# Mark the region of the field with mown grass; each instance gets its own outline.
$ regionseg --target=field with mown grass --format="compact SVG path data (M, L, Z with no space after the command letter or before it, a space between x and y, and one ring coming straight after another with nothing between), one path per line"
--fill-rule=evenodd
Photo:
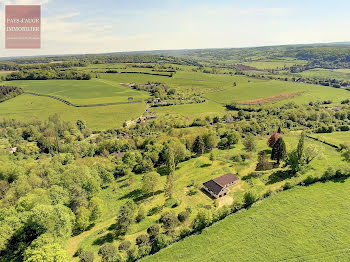
M51 98L34 96L26 94L23 94L0 104L0 118L15 119L23 121L38 120L46 121L49 116L57 113L66 121L77 121L78 119L86 121L87 125L93 130L105 130L110 128L119 127L123 124L124 121L131 119L135 119L141 115L145 111L146 107L146 103L128 104L94 107L83 107L79 108L70 106Z
M54 96L60 98L67 100L73 104L79 104L83 105L103 103L128 102L128 97L133 97L133 101L142 101L150 95L147 92L134 90L129 87L124 86L117 82L113 82L105 79L99 79L93 78L90 80L32 80L14 81L6 82L6 84L21 87L26 92L30 92Z
M350 80L350 70L348 69L326 69L319 68L315 69L307 70L297 74L295 75L300 75L303 77L315 78L326 79L326 78L330 79L349 80Z
M339 146L342 144L346 144L350 145L350 131L346 131L348 132L336 132L328 133L312 134L311 136L319 139L322 141L323 141Z
M333 182L320 183L306 187L299 187L277 194L255 204L251 208L232 215L204 230L201 234L192 236L169 247L152 256L146 257L142 261L228 261L348 261L350 254L350 198L348 193L350 189L350 181L337 180Z
M289 82L273 80L250 79L245 81L238 81L237 86L233 86L222 91L213 92L204 94L204 97L223 103L228 103L244 101L270 97L285 93L304 92L301 95L278 102L278 104L289 102L293 101L298 104L306 104L312 101L319 101L330 100L334 103L340 103L344 98L349 97L349 92L343 89L339 89L317 85Z
M297 64L297 65L301 65L306 64L306 61L300 60L291 60L288 59L284 60L266 60L249 62L245 62L242 64L249 66L259 69L263 70L267 70L272 69L281 70L285 67L290 67Z

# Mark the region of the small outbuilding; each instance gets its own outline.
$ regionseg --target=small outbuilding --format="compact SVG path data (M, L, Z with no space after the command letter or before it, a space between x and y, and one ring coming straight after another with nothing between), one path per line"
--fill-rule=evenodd
M7 148L7 151L12 154L16 152L17 151L17 147L12 147L14 148Z

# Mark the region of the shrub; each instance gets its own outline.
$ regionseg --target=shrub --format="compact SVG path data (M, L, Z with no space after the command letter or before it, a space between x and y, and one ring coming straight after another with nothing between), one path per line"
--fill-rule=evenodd
M149 238L146 234L143 234L139 235L136 239L136 244L140 247L138 248L145 246L149 244Z
M183 222L187 220L189 216L189 213L187 211L183 211L179 213L178 216L178 220L183 223Z
M131 242L129 241L123 241L119 244L118 248L120 251L124 251L129 249L131 246Z
M114 244L108 243L106 243L102 245L98 252L99 255L102 256L102 261L114 261L114 259L118 256L117 249Z
M149 210L147 215L150 216L152 216L161 212L163 208L163 206L156 206L154 207Z
M145 210L143 206L141 206L138 211L138 213L136 217L136 222L138 223L142 221L145 217L146 213L145 215Z
M94 256L93 252L89 251L84 251L80 253L79 258L80 258L79 262L93 262L94 260Z
M192 196L197 194L198 192L198 190L193 188L191 188L187 193L188 196Z
M211 224L213 220L213 215L211 210L205 209L203 209L203 208L199 210L196 218L194 222L194 229L199 230L200 230Z
M178 222L177 218L174 214L174 213L168 211L164 213L163 213L160 219L160 222L163 223L163 227L167 230L171 230L175 227Z
M167 236L163 234L159 234L154 240L152 244L152 253L158 252L161 249L166 247L169 243L170 242Z
M241 155L239 154L232 156L232 158L231 158L233 162L242 163L243 161L243 159Z
M177 207L181 205L181 200L177 199L175 199L173 204L172 207L173 208Z
M284 190L287 190L293 188L293 186L290 182L286 182L283 187Z
M180 236L179 234L180 239L184 238L190 235L192 231L190 228L186 227L184 228L180 231Z
M256 143L255 138L254 136L250 134L251 135L249 135L243 140L243 144L245 147L247 151L251 152L256 151Z
M139 257L139 250L137 246L135 246L132 248L127 250L128 261L134 261L138 259Z
M243 197L244 199L244 206L247 207L251 206L255 201L256 203L257 197L253 192L249 191L245 193Z
M138 257L141 258L149 254L150 254L151 250L151 246L147 245L143 246L138 249Z
M150 239L152 240L153 239L158 235L160 230L160 226L157 224L155 225L153 225L148 228L147 231L148 234Z

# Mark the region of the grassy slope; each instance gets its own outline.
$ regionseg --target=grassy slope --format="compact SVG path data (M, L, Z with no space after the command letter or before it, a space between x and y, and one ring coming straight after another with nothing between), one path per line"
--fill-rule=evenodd
M350 131L346 132L340 132L326 133L316 134L312 134L312 137L315 137L322 140L323 141L327 141L325 142L331 143L338 146L341 144L347 143L350 144Z
M306 64L306 61L300 60L263 60L261 61L245 62L242 64L264 70L271 69L283 69L284 67L288 67L292 66L296 64L300 65L301 64Z
M199 117L202 116L215 115L226 112L226 109L220 104L210 101L206 101L205 103L195 104L189 104L172 106L162 107L155 107L148 110L150 111L159 114L165 113L174 114L179 114L183 116Z
M325 78L335 79L344 80L350 80L350 71L347 69L323 69L319 68L317 69L313 69L301 72L295 75L300 75L304 77L308 77Z
M323 184L318 184L308 187L302 187L281 193L256 204L251 209L232 215L203 231L202 234L193 236L181 241L153 256L146 258L142 261L230 261L334 261L348 261L350 254L350 197L348 193L350 189L350 180L343 183L330 182Z
M253 79L249 84L248 81L238 81L236 87L231 87L225 90L206 94L204 96L208 98L219 102L226 103L235 102L245 100L249 100L273 96L283 93L298 92L306 92L300 96L298 96L287 100L289 101L293 101L300 104L312 101L325 100L331 99L334 103L338 103L346 97L349 96L348 91L329 87L300 83L296 83L273 80L263 80Z
M115 127L120 127L125 120L138 118L143 113L146 108L145 103L122 105L117 105L101 107L77 108L69 106L63 103L50 98L33 96L31 95L22 95L13 99L0 103L0 118L12 118L20 120L47 120L49 116L58 113L66 121L75 121L79 119L86 121L88 126L94 130L102 130Z
M76 104L92 104L101 103L124 102L128 102L128 97L133 97L135 101L139 100L143 100L148 97L148 93L134 90L129 87L120 85L120 83L103 79L96 79L94 78L88 81L80 80L47 80L17 81L5 82L8 84L22 87L24 91L50 95L62 98Z

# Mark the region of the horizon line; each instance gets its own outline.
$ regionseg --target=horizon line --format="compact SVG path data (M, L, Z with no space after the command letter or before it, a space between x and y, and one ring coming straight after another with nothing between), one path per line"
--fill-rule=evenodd
M6 61L7 59L12 60L10 59L31 58L39 58L52 57L75 56L81 56L98 55L121 54L143 53L154 52L168 52L185 51L208 50L232 49L242 49L257 48L272 47L295 46L319 45L345 44L350 44L350 41L338 41L336 42L315 42L311 43L289 44L263 45L259 46L260 45L254 46L230 47L219 47L197 48L191 48L169 49L155 49L143 50L121 51L110 52L94 53L79 53L81 54L76 53L68 54L54 54L26 56L3 56L5 57L0 56L0 60Z

